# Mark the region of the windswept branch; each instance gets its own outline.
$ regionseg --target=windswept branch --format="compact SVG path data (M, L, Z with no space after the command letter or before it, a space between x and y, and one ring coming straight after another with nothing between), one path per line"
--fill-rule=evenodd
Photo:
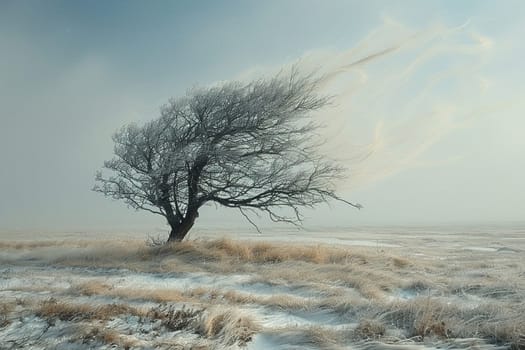
M270 79L257 80L246 84L231 82L209 88L190 91L185 98L172 100L161 109L161 117L142 126L127 125L114 134L115 157L104 164L106 172L97 175L95 190L107 196L124 201L133 208L146 210L164 216L171 227L170 239L182 240L192 226L202 205L209 203L235 208L258 230L246 211L267 213L270 220L298 225L302 222L301 207L311 207L334 199L356 208L362 207L341 198L335 192L335 182L344 177L345 168L327 156L318 153L320 141L316 136L319 125L312 120L311 114L329 104L329 98L317 94L318 82L312 75L304 77L294 68L290 74L281 73ZM284 208L292 209L293 215L287 216L279 213Z

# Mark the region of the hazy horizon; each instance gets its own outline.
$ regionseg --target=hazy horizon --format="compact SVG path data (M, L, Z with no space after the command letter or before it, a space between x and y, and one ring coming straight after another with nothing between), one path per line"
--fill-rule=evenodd
M182 97L187 89L228 80L246 80L268 74L294 62L306 69L316 69L332 78L324 89L337 97L336 105L318 115L326 126L325 135L330 141L324 150L341 159L350 170L348 180L339 188L342 197L365 206L359 211L339 203L306 211L305 227L387 225L525 223L525 138L520 133L525 129L524 70L521 66L525 45L519 40L525 32L525 3L518 1L407 1L400 3L385 1L274 1L256 2L232 1L142 2L92 1L4 1L0 3L0 122L0 194L0 231L27 230L84 230L164 228L164 217L135 211L91 191L95 173L112 154L111 134L124 124L157 118L159 107L171 97ZM226 227L252 229L237 211L212 207L203 208L195 228ZM261 227L270 225L269 220L260 220Z

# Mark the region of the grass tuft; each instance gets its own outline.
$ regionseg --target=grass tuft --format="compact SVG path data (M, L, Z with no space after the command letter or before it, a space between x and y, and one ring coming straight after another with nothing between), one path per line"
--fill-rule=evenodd
M217 307L208 311L206 315L201 319L201 323L199 328L199 332L209 338L221 340L222 343L230 346L236 344L240 346L244 346L252 340L253 335L257 333L262 328L249 316L244 314L237 310L232 308Z
M74 340L79 341L83 344L89 346L89 348L93 348L100 343L110 345L126 350L132 348L136 343L127 339L116 331L95 326L88 326L84 328L81 328L79 333Z
M475 253L433 247L405 257L407 250L392 248L391 254L373 248L339 247L325 245L236 241L228 239L196 240L172 244L140 244L94 242L8 243L6 257L19 260L17 264L38 261L52 265L120 268L119 273L95 274L78 278L74 273L83 269L68 269L63 279L68 283L83 282L67 290L70 300L81 295L120 299L122 303L161 303L148 312L123 304L98 305L41 299L45 292L57 292L50 283L32 283L41 280L5 270L1 278L18 278L11 291L24 291L18 305L0 304L0 338L11 329L4 326L10 321L33 312L44 318L74 322L85 329L84 338L93 348L103 343L125 348L128 340L139 346L156 348L162 342L166 342L166 348L183 348L178 339L164 339L159 332L184 331L199 346L212 349L246 344L261 327L254 319L235 309L240 306L252 310L296 314L316 320L317 315L328 315L346 324L360 323L353 330L336 327L332 324L320 326L283 326L281 331L298 336L292 339L319 348L336 348L353 345L366 348L386 348L396 342L454 345L471 341L513 350L525 350L524 262L516 252ZM173 271L181 273L198 273L211 283L193 288L193 281L170 289L162 280L147 286L142 278L147 272L177 278ZM128 314L139 316L140 322L155 324L155 328L149 327L147 335L137 328L104 332L102 324L111 327L120 322L105 322ZM54 279L63 278L54 269L50 274ZM125 281L120 279L120 273L130 275ZM272 336L277 328L263 331ZM214 283L217 272L220 277Z
M57 301L56 299L52 298L51 299L45 300L37 307L35 314L40 317L51 319L57 318L63 321L97 320L108 320L120 315L130 314L133 315L140 315L144 314L137 309L128 305L122 304L108 304L99 306L95 306L87 304L76 304Z
M381 321L368 319L364 319L359 322L358 326L354 330L354 335L358 338L369 340L370 339L377 339L385 335L386 329L385 325Z
M83 295L100 295L139 300L147 300L161 303L168 302L180 302L192 300L191 296L187 296L182 292L171 288L145 289L114 287L100 281L89 281L91 282L82 283L73 287L73 291Z
M237 241L226 238L214 240L199 240L178 242L173 244L157 245L149 244L149 247L141 251L141 255L143 259L151 259L155 257L163 256L174 254L179 257L184 257L196 261L211 261L234 260L244 263L269 264L287 261L300 261L317 264L338 264L354 262L361 264L365 264L368 260L359 254L354 254L352 250L348 248L342 248L319 244L313 245L300 245L285 243L281 244L265 242L257 242Z
M9 316L15 308L15 305L6 303L2 303L1 305L0 303L0 328L2 328L10 324Z
M203 310L197 309L193 309L184 307L184 305L182 309L177 309L171 306L164 310L161 315L162 323L167 329L172 331L185 330L194 330L198 327Z

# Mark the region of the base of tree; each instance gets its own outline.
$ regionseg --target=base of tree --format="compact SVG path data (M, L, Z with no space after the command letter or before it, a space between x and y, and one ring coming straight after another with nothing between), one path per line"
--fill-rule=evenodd
M168 243L181 242L184 238L184 236L173 235L171 232L169 237L167 241L165 242Z
M193 226L196 216L195 216L190 219L192 220L187 220L181 225L177 225L176 227L172 227L170 234L166 243L168 243L181 242L186 236Z

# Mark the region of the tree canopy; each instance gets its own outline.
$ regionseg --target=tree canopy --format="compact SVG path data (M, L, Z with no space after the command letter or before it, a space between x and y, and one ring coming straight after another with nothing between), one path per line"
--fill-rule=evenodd
M103 170L97 173L94 190L112 198L125 201L132 208L144 210L164 216L171 228L169 241L181 241L192 227L203 204L210 203L237 209L253 224L248 212L264 212L274 221L298 224L302 219L300 208L314 206L332 199L339 200L358 208L359 204L353 204L342 199L335 193L335 181L344 176L344 166L319 152L319 143L314 136L320 126L312 120L311 113L329 104L329 98L317 94L318 81L311 76L303 76L295 70L288 74L279 74L269 79L256 80L249 83L229 82L212 87L192 90L184 97L170 100L161 110L160 117L141 126L130 124L117 131L113 136L115 157L104 163ZM293 215L283 215L283 208L292 208Z

